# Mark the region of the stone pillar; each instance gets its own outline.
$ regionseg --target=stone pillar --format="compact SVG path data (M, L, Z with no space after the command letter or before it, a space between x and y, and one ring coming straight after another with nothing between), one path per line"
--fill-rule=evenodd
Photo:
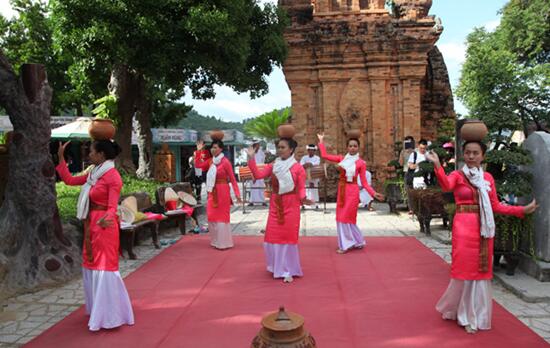
M543 132L535 132L528 137L523 146L530 151L534 159L533 163L529 169L533 176L533 191L539 207L534 216L534 234L535 256L540 260L534 260L528 256L522 258L521 263L521 268L529 274L541 281L550 281L550 178L548 175L548 168L550 168L550 134Z

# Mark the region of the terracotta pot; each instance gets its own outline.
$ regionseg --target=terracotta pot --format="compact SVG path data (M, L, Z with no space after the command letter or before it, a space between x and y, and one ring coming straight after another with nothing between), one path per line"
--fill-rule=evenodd
M262 319L262 328L258 334L253 340L251 348L269 347L274 348L315 348L316 344L313 338L303 327L304 321L303 317L295 313L289 312L285 312L284 307L281 307L278 312L271 313Z
M90 125L88 130L90 135L92 139L97 140L109 140L114 138L116 131L116 129L112 121L113 120L95 118Z
M296 132L295 128L293 125L289 124L283 124L279 126L277 130L278 136L281 138L293 138Z
M467 120L463 125L460 130L461 138L465 141L482 141L488 133L488 130L486 126L482 121L476 120Z
M221 130L213 130L209 132L210 137L212 141L217 140L222 140L224 137L224 132Z
M358 129L353 129L346 132L346 134L347 138L350 139L354 138L355 139L359 139L361 136L361 131Z

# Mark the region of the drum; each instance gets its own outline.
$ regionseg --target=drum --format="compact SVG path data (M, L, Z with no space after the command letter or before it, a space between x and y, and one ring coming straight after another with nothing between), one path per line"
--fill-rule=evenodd
M242 166L244 167L239 167L238 175L239 177L239 181L255 180L250 169L248 166ZM263 164L258 164L257 167L259 170L263 170L265 167L265 165Z
M310 167L306 169L306 173L307 177L308 180L317 179L322 179L326 178L327 174L326 171L326 167L323 163L323 165L319 165Z

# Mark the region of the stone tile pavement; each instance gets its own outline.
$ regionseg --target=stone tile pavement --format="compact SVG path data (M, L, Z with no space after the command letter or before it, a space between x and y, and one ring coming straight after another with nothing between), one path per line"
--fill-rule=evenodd
M21 295L10 299L0 304L0 347L19 347L55 324L84 303L81 278L78 277L72 281L56 288L46 289L30 294ZM398 215L389 214L387 204L374 204L376 211L370 212L360 208L358 216L358 224L365 236L414 236L425 245L446 261L450 263L451 249L449 242L449 232L442 228L440 219L432 221L432 237L419 233L418 223L405 213ZM500 282L494 281L494 299L550 343L550 301L534 303L527 302L502 286ZM329 203L327 211L307 209L302 213L301 236L335 236L335 203ZM268 210L266 206L247 207L248 214L243 214L240 207L235 207L232 216L233 232L238 235L261 235L260 229L264 228ZM148 240L135 248L138 260L121 260L120 271L124 278L144 263L163 251L154 249ZM181 238L177 229L167 229L160 238L163 248ZM182 238L192 238L192 236L185 236ZM550 293L550 283L547 291ZM522 284L528 282L527 278Z

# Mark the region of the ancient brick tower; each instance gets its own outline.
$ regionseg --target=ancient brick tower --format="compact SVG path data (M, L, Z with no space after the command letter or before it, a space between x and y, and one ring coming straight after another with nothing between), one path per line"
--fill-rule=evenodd
M345 153L345 131L349 129L361 129L364 133L361 140L362 154L379 183L384 179L386 165L394 156L393 145L408 135L413 135L417 140L423 137L434 140L441 118L455 118L451 91L446 68L441 55L434 45L443 29L439 21L428 15L432 0L394 0L394 15L384 8L385 0L280 0L279 5L286 9L293 22L285 35L289 48L289 54L283 68L288 85L291 90L293 111L292 122L297 128L297 139L300 144L317 143L316 133L324 130L330 152Z

